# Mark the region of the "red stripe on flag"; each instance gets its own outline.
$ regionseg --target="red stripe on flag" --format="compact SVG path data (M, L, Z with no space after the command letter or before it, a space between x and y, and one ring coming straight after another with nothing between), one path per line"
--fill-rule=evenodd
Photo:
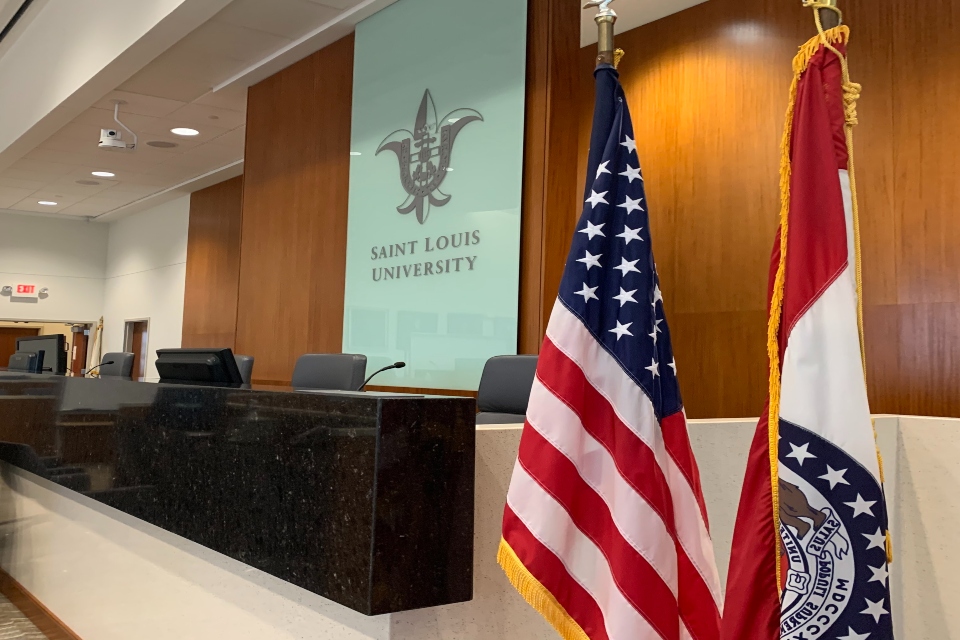
M775 552L780 542L774 532L772 507L773 503L770 469L767 407L765 407L752 443L737 516L728 574L724 616L721 634L722 640L778 640L780 636L780 605L776 580Z
M786 349L786 340L797 321L839 275L848 263L847 229L839 172L846 165L846 153L838 157L836 135L843 139L843 121L842 102L839 98L840 84L840 63L832 52L821 49L812 59L799 82L792 130L790 202L783 309L780 338L781 354Z
M672 499L667 481L652 450L628 427L622 422L608 401L589 382L578 365L570 359L547 337L541 347L537 375L543 385L578 416L585 430L597 440L611 455L621 475L660 516L674 541L678 558L679 600L680 616L696 640L716 638L719 610L703 578L678 541ZM638 389L638 398L643 393Z
M569 407L579 417L584 429L609 451L623 477L660 516L669 530L674 531L673 508L667 481L653 451L642 441L618 417L609 402L588 381L580 368L553 344L547 336L542 345L536 374L546 388Z
M711 592L703 578L687 556L678 545L679 601L680 616L693 640L719 640L720 634L721 615Z
M667 451L687 480L700 508L702 518L709 531L709 521L701 486L699 471L689 438L685 417L682 412L678 412L662 419L660 423L665 447Z
M520 445L519 456L520 463L532 478L536 481L563 506L579 530L594 542L606 559L618 588L627 600L665 640L679 640L679 614L676 599L669 587L649 563L621 534L605 501L582 479L576 466L539 433L528 424L524 430Z
M507 505L504 510L503 527L504 538L525 567L553 596L564 609L580 626L592 640L609 640L601 610L591 595L577 582L572 578L559 558L539 541Z

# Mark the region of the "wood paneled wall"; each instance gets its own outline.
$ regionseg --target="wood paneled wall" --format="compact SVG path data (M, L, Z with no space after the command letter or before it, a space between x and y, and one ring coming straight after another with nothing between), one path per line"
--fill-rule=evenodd
M265 383L289 383L297 356L313 352L337 352L341 351L345 271L354 39L352 34L250 88L248 95L242 230L236 351L256 357L253 380Z
M768 261L778 213L778 150L791 72L790 62L798 46L815 33L811 12L784 0L714 0L618 36L617 45L628 53L619 67L630 105L650 203L655 246L688 414L693 418L757 416L766 396L765 305ZM853 79L863 84L856 138L856 167L860 193L869 394L874 412L960 416L960 184L960 116L960 4L955 0L902 0L885 3L839 2L851 29L850 60ZM580 181L583 177L589 137L594 47L581 50Z
M240 259L241 214L243 180L242 175L191 194L186 271L182 347L206 347L235 348Z
M519 319L519 353L538 353L559 287L570 241L576 226L580 208L570 205L578 199L581 181L577 174L578 90L579 3L550 0L529 0L528 13L527 72L521 243L521 269Z

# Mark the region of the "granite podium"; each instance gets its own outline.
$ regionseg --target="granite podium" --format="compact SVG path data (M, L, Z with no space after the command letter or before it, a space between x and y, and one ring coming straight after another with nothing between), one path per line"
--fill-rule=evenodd
M0 460L47 479L94 500L369 616L471 600L473 587L475 404L474 399L376 393L300 392L256 388L243 389L0 373Z

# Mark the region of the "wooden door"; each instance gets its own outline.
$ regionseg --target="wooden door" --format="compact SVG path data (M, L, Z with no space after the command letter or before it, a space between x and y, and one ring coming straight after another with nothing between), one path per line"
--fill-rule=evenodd
M73 345L70 362L70 372L72 376L79 377L82 375L82 370L86 367L89 336L88 331L91 329L87 328L82 331L73 333Z
M40 328L12 327L0 327L0 367L7 367L10 356L16 352L16 343L17 339L25 337L31 337L39 335Z
M131 376L133 380L137 380L144 376L146 368L146 364L148 340L148 321L132 321L127 323L126 332L128 338L125 350L134 354L134 364Z

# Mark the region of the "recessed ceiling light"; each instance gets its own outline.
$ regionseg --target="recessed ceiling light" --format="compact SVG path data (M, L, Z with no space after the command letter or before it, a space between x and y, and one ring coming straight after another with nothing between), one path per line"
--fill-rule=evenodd
M176 135L185 136L194 136L199 135L199 131L195 129L182 127L178 127L170 130L170 132Z
M55 206L59 203L51 201L45 201L41 200L43 201L38 201L38 204L46 206Z
M358 156L362 155L361 152L351 151L350 154L352 156Z
M156 148L173 148L178 146L178 144L173 142L166 141L160 140L153 140L146 143L149 146Z
M94 176L106 178L114 177L115 175L114 173L106 171L94 171L90 173Z

